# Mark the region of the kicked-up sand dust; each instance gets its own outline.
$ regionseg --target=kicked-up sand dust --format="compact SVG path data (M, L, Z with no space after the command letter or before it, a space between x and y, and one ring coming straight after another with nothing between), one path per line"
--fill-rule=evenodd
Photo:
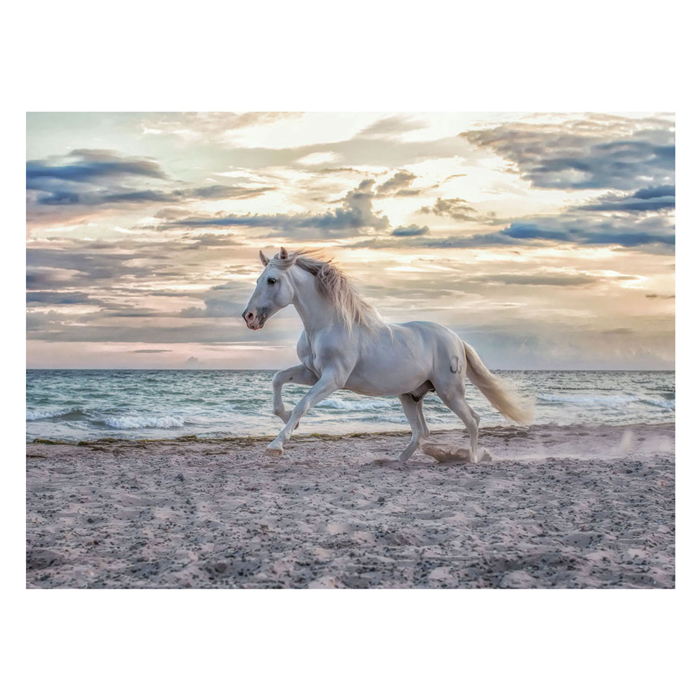
M465 461L468 439L458 430L432 434L426 448L445 462L419 452L404 466L394 461L408 441L408 433L342 436L295 436L281 460L264 456L268 439L140 441L101 441L77 445L33 443L27 445L27 588L407 588L672 588L674 584L674 424L653 426L496 428L483 430L479 444L493 459L475 464Z

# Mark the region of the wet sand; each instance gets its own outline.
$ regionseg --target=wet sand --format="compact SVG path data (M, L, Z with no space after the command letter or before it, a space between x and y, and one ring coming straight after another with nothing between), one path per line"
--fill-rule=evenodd
M481 443L494 458L475 465L462 461L441 463L420 451L404 466L393 461L409 440L408 433L294 437L281 460L264 456L267 439L140 441L100 441L76 445L32 443L27 445L27 588L674 588L674 424L653 426L495 428L482 431ZM460 431L434 432L430 444L465 447L468 442Z

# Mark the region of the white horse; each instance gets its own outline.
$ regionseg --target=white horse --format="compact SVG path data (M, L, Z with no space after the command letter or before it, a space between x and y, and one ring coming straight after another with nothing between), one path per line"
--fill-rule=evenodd
M434 390L444 403L463 421L470 436L471 460L477 462L479 416L465 401L465 375L503 416L518 423L529 424L531 416L531 404L486 368L474 349L446 327L430 322L386 324L374 308L361 299L343 272L330 262L319 259L304 251L289 253L283 248L271 259L259 251L264 270L243 314L248 329L259 330L272 315L290 304L294 305L305 327L296 347L301 364L279 371L273 379L274 412L286 425L266 450L269 455L280 456L301 418L318 403L340 388L371 396L398 395L412 430L412 439L399 458L400 462L408 460L429 433L422 409L423 397ZM282 386L289 382L313 387L291 412L284 407L281 394Z

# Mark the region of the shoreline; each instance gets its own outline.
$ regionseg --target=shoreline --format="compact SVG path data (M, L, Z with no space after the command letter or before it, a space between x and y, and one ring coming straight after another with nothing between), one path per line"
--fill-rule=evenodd
M674 588L675 423L649 425L496 427L482 429L479 443L493 455L493 461L441 463L420 451L404 466L394 461L409 439L407 431L293 437L281 459L265 456L267 436L195 439L185 436L170 440L94 440L83 444L27 442L27 588ZM465 447L468 442L460 429L433 431L428 443Z
M75 441L64 441L38 437L25 442L26 447L33 444L84 446L124 443L161 443L206 442L217 443L222 442L241 443L273 441L279 433L265 435L210 437L200 437L195 434L166 438L121 438L107 437ZM556 430L579 429L594 430L606 428L625 429L664 428L675 427L675 420L652 423L636 423L609 425L592 423L565 425L550 423L534 424L526 427L513 424L498 426L486 426L479 429L479 436L498 436L507 434L511 431L524 431L541 429ZM340 433L294 433L291 442L301 439L313 439L333 441L349 438L363 438L401 436L410 436L411 432L409 428L398 430L389 430ZM430 436L454 434L461 433L460 429L450 428L430 429Z

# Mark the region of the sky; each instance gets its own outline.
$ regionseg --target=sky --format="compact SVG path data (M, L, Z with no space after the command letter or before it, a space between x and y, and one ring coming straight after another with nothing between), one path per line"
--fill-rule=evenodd
M27 118L27 362L28 368L280 368L297 363L295 345L303 326L292 308L285 309L254 334L240 317L262 268L257 251L272 255L280 249L321 248L352 276L359 291L391 323L430 319L448 326L473 345L492 369L673 369L675 350L675 131L673 115L661 113L610 114L488 113L28 113Z

